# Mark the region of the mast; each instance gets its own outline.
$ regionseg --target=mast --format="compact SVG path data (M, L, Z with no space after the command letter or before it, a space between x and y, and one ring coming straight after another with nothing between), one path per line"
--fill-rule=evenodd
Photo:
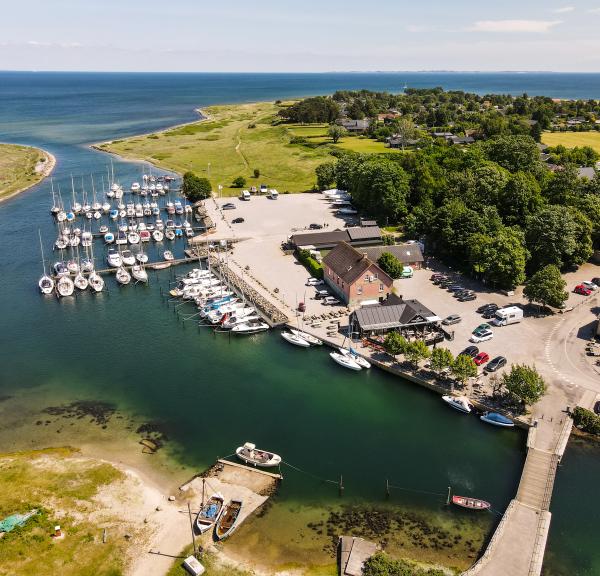
M40 245L42 260L44 276L46 275L45 261L42 242L41 233L40 229L38 229L38 233L39 237Z

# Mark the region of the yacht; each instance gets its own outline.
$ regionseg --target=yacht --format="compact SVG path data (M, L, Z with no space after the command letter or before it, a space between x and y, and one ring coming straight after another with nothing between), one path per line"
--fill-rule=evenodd
M148 282L148 274L142 264L136 264L131 267L131 272L135 280L141 282Z
M39 235L42 260L43 268L43 276L39 279L38 284L40 291L44 294L51 294L55 286L54 281L46 272L42 241L41 237L41 233L42 232L38 231Z
M131 186L131 192L135 193L140 191L141 187L139 182L133 182Z
M235 325L231 330L232 333L241 335L246 334L252 334L265 331L269 329L269 325L265 322L260 319L258 320L249 320L245 322Z
M128 284L131 280L131 276L128 271L124 268L122 267L117 268L116 277L118 283L124 285Z
M133 245L139 243L140 241L140 236L137 232L133 231L132 231L128 233L128 242Z
M123 264L122 259L120 254L115 248L111 248L108 250L107 261L108 265L113 268L118 268Z
M115 242L117 243L115 244L122 245L127 244L127 236L126 232L120 230L117 234Z
M133 266L135 263L135 257L131 251L127 249L122 251L121 256L123 264L129 266Z
M153 229L152 235L153 239L157 242L161 242L163 239L164 235L162 231L157 229L155 229L154 231Z
M66 276L61 276L58 280L56 284L56 289L58 294L62 297L71 296L74 291L74 284L70 277Z
M331 352L330 356L335 362L344 367L355 371L359 371L363 368L351 358L337 352Z
M148 255L145 253L141 251L136 254L136 259L140 264L144 264L148 262Z
M310 347L310 343L299 336L290 332L282 332L281 337L288 342L293 345L306 348Z
M74 285L80 290L83 290L87 289L88 285L88 280L80 271L75 277L73 281Z
M89 284L91 288L94 292L101 292L104 287L104 280L99 274L94 271L90 275L88 279Z

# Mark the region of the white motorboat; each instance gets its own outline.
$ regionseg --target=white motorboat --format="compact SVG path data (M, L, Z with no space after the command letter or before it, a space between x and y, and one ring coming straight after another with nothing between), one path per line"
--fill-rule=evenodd
M134 254L129 250L123 250L121 254L122 261L124 265L131 266L135 265L136 261Z
M151 233L147 230L143 230L139 232L139 237L142 243L143 242L147 242L149 241L151 237Z
M119 245L123 245L127 244L127 236L126 232L120 231L117 234L115 242Z
M321 345L324 343L320 339L308 333L298 329L290 328L290 332L295 335L298 336L312 345Z
M111 204L108 202L104 202L102 205L102 211L105 213L109 213L111 210Z
M337 352L331 352L330 355L333 360L340 365L346 368L357 371L363 370L361 366L351 358Z
M89 282L88 284L88 280L80 271L75 277L73 281L74 285L80 290L83 290L87 289Z
M165 250L163 253L163 257L165 261L170 261L174 260L174 257L172 252L168 250Z
M148 282L148 275L144 267L139 264L137 264L131 267L131 273L133 277L136 281L143 282Z
M164 236L163 232L161 230L155 229L154 231L153 229L152 235L153 239L157 242L161 242L163 240Z
M128 284L131 280L131 276L125 268L121 267L117 269L116 276L117 282L123 285L124 285Z
M138 244L140 241L140 235L136 232L133 231L128 233L128 242L133 245Z
M164 234L167 239L172 241L173 240L175 239L175 234L174 230L170 229L167 229Z
M135 193L140 191L141 188L139 182L133 182L130 189L131 189L131 192Z
M94 292L101 292L104 287L104 281L102 277L96 272L92 272L88 279L89 284L91 288Z
M310 347L310 343L301 337L293 333L289 332L282 332L281 337L288 342L293 345L306 348Z
M107 258L107 262L110 267L117 268L121 267L123 262L120 254L115 248L110 248L108 252Z
M69 276L63 276L58 279L56 285L56 289L58 294L62 297L71 296L74 291L74 284Z
M260 317L256 314L254 309L249 309L252 311L246 315L240 316L240 311L236 311L235 315L231 316L226 320L222 323L221 327L225 329L231 329L235 326L243 323L253 321L260 320Z
M371 365L366 359L359 355L351 348L350 349L340 348L339 351L342 354L350 358L360 366L363 368L367 369L371 368Z
M140 264L144 264L148 262L148 256L146 253L139 251L136 255L136 259Z
M104 234L108 232L109 230L108 226L106 225L101 225L98 230L100 232L98 233Z
M196 518L195 523L196 528L201 535L211 529L219 519L224 507L224 496L220 493L214 493L201 508Z
M244 445L236 449L236 454L238 458L248 464L253 464L254 466L267 467L274 467L279 465L282 460L279 455L266 451L257 449L253 443L247 442Z
M69 271L65 263L61 261L59 261L54 264L53 268L54 272L57 277L67 276L69 275Z
M463 396L455 396L445 395L441 397L443 401L456 410L467 414L471 412L472 406L467 398Z
M249 320L236 325L232 328L231 332L240 335L257 333L265 331L269 329L269 325L265 322L261 320Z

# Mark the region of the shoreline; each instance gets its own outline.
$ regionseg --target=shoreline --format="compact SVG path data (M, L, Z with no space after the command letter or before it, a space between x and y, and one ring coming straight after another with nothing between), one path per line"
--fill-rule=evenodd
M40 176L39 180L31 184L14 191L7 195L0 196L0 203L8 200L28 190L44 181L53 171L56 165L56 157L45 149L27 145L14 144L14 145L23 146L39 152L44 155L45 160L43 163L39 162L36 164L35 169L36 174ZM5 144L13 144L11 143L2 143Z

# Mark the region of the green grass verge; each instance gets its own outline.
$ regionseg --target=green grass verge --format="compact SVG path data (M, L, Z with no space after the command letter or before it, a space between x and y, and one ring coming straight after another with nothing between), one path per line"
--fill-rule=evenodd
M596 152L600 153L600 132L592 131L587 132L545 132L542 136L542 142L547 145L552 147L562 145L568 148L587 146L593 148Z
M0 144L0 198L7 197L19 190L27 188L37 183L43 178L42 174L35 171L36 164L46 157L43 151L32 147L9 144Z

